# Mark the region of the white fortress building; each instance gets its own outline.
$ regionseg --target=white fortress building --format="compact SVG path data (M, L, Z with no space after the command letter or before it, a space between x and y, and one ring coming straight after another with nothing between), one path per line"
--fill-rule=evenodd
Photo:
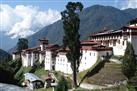
M97 62L98 58L100 58L104 59L110 57L111 55L122 56L124 55L125 50L127 46L127 42L130 42L133 46L135 53L136 56L137 54L137 18L135 19L130 21L127 26L125 26L118 30L106 30L96 33L93 34L89 36L89 40L83 41L81 43L81 51L82 55L80 58L79 72L82 71L89 69L91 67ZM59 71L66 74L72 74L71 64L70 63L66 56L67 52L70 49L63 50L62 48L55 44L49 44L47 39L44 38L39 40L40 42L40 43L37 47L25 49L26 50L22 50L21 56L22 62L22 64L24 67L33 66L36 61L40 61L39 62L44 64L45 71L46 70L50 70L50 71L54 70L55 71ZM13 60L15 60L19 58L20 57L18 53L19 52L13 52Z
M79 71L83 71L90 68L91 67L95 64L98 59L99 58L103 58L104 59L108 57L112 56L113 52L112 54L112 48L110 47L108 47L100 45L100 43L99 42L88 40L90 41L85 41L81 42L82 47L81 52L82 50L82 56L80 61L82 62L80 62Z
M58 53L56 57L56 61L55 70L58 71L68 74L72 74L71 64L68 60L66 56L68 49L64 50L62 48L58 50Z
M90 35L90 40L95 40L93 41L101 42L101 45L108 46L108 47L112 47L113 49L113 54L118 56L122 55L120 56L123 56L127 45L127 42L130 42L133 46L136 56L137 54L137 18L135 19L130 21L127 26L125 26L118 30L106 30Z
M55 65L56 59L57 51L60 47L59 46L54 44L51 44L47 46L45 50L45 61L44 59L45 66L45 70L55 70Z

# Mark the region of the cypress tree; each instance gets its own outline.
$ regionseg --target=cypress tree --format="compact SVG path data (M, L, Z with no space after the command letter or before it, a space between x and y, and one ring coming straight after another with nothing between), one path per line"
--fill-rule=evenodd
M76 88L77 86L77 78L76 78L79 65L79 59L81 54L80 51L81 46L80 45L80 36L79 31L80 21L78 13L82 11L83 7L83 5L79 2L68 2L68 4L66 6L66 10L65 10L62 12L61 13L63 22L63 26L65 35L64 34L63 40L64 48L68 47L69 49L68 53L66 55L71 64L71 67L73 72L72 76L73 74L73 87Z
M125 52L122 63L122 71L125 76L129 79L130 79L135 75L136 69L136 59L134 54L134 50L132 44L131 43L127 43L127 47L125 51Z

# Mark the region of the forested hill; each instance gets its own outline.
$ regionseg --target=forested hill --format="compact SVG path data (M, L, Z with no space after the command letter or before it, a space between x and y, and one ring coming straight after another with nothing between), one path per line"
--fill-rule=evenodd
M10 59L11 55L5 51L1 49L0 50L0 61L6 61L4 60L9 61L10 61Z
M136 17L137 17L137 9L130 9L122 10L109 6L94 5L94 6L89 7L83 10L80 14L80 21L81 19L80 29L81 39L86 39L88 35L94 32L95 32L99 31L105 27L105 28L110 29L117 29L121 27L127 23L130 20ZM45 27L36 33L31 36L28 37L30 47L35 46L38 44L38 39L45 37L49 39L50 43L55 43L60 44L62 43L63 33L63 28L62 21L60 20L56 22L55 23Z

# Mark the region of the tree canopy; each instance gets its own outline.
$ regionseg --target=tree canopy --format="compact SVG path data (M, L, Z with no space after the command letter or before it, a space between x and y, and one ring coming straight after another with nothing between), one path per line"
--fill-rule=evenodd
M28 48L28 40L25 38L19 38L17 44L17 51L20 52L24 49Z
M81 47L80 40L80 36L79 32L80 22L79 15L78 13L82 11L83 7L82 3L78 2L68 2L68 4L66 6L66 10L65 10L62 12L61 13L63 22L63 26L65 35L64 34L63 40L64 48L68 47L69 49L70 50L66 53L68 54L66 55L71 64L71 67L73 71L73 87L76 87L77 85L76 73L77 73L79 65L79 59L81 55L80 49Z
M129 79L135 75L136 69L136 61L137 63L135 56L133 47L131 43L127 43L127 47L125 51L125 52L122 63L122 71L125 76Z

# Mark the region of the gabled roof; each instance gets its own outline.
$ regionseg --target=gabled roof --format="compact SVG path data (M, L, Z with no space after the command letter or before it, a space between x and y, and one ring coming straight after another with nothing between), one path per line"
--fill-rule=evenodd
M29 80L30 82L37 81L42 81L39 77L31 73L25 73L24 76L25 76L25 80Z
M123 30L119 29L121 30L110 30L103 32L99 33L101 32L99 32L95 34L91 34L90 36L95 36L104 35L117 34L121 34Z
M56 44L49 44L46 46L46 50L48 50L52 51L56 50L60 48L60 46Z

